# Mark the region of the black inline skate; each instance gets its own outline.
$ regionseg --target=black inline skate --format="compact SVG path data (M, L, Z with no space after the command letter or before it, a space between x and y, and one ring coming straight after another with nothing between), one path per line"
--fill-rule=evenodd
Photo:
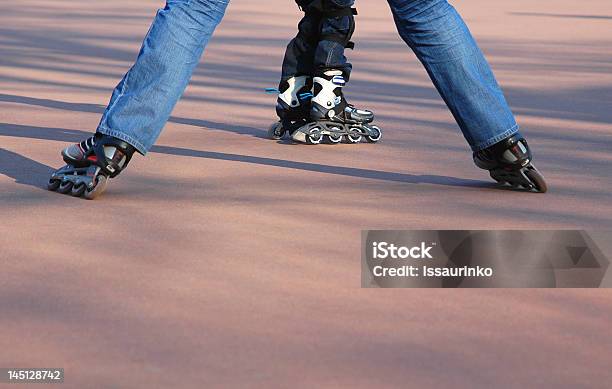
M543 177L532 163L532 154L526 140L519 135L514 135L486 149L473 153L474 162L478 167L489 171L492 178L501 184L506 184L516 188L542 193L547 192L547 185Z
M309 122L293 132L292 139L299 142L313 144L320 144L326 136L332 144L340 143L345 136L349 143L360 143L364 138L371 142L378 142L382 136L381 128L371 124L374 120L374 114L370 111L356 108L347 102L341 89L347 84L341 70L328 70L321 75L313 78L314 88L313 96L311 103Z
M119 139L97 133L83 142L69 146L62 151L62 156L67 165L53 173L48 184L48 189L77 197L83 196L91 201L103 193L110 178L116 177L128 164L135 150L131 145Z
M300 127L308 123L310 111L312 95L312 77L306 76L297 76L281 82L279 86L279 93L277 101L276 110L278 116L280 120L272 125L268 131L268 135L271 139L278 140L282 139L286 133L291 134Z

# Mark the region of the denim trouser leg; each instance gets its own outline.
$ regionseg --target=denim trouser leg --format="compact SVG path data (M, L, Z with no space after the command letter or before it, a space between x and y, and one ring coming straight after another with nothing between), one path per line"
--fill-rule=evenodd
M140 153L145 154L157 140L175 105L182 95L201 56L214 30L222 19L229 0L167 0L165 8L159 11L144 41L136 62L115 89L98 127L98 132L119 138L133 145Z
M403 39L411 48L425 67L434 84L449 108L461 129L466 139L474 151L478 151L494 144L505 138L518 132L518 126L488 63L461 17L454 8L445 0L388 0L399 33Z

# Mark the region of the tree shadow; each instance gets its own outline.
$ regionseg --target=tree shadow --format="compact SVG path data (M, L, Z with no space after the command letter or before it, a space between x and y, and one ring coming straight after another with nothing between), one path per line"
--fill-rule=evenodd
M492 187L491 183L483 181L436 175L417 175L359 168L319 164L247 155L217 152L158 145L153 147L151 152L169 155L200 158L276 167L357 178L409 184L431 184L455 187L471 187L475 188ZM47 177L53 169L50 167L28 159L18 154L7 151L3 155L0 166L0 174L4 174L14 179L18 182L37 187L41 187L41 183L46 183ZM67 142L77 142L91 134L84 131L47 127L39 127L0 123L0 135L6 136Z
M56 100L4 94L0 94L0 102L5 102L22 104L69 111L91 113L102 114L106 107L98 104L80 103L73 103ZM169 120L169 122L200 127L204 127L208 129L230 132L242 135L250 135L257 138L266 138L266 132L260 129L252 127L237 125L230 125L226 123L222 123L208 120L198 119L194 119L172 116Z

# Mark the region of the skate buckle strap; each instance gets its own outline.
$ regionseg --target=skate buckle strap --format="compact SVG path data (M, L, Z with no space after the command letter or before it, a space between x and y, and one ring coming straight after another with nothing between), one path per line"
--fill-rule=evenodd
M341 8L343 9L332 10L328 10L321 12L321 15L331 18L349 16L357 16L358 12L356 8Z
M311 92L306 92L298 94L298 98L302 101L306 101L312 99L313 95L313 93Z
M338 86L340 86L342 87L346 85L346 81L344 77L341 75L337 75L332 78L332 83Z
M355 48L355 42L351 41L346 42L346 40L336 35L328 34L322 34L320 38L321 41L331 41L339 43L344 45L345 48L352 50Z

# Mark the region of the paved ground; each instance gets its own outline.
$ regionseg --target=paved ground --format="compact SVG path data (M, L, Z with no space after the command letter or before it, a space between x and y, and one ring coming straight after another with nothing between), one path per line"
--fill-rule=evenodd
M383 144L310 147L276 143L263 138L272 119L274 99L261 91L276 84L283 48L299 15L287 0L234 1L191 85L152 153L134 161L127 173L114 181L103 199L91 203L43 190L49 171L60 166L59 149L93 131L115 84L132 62L160 0L107 1L25 0L4 3L0 19L0 261L0 366L65 366L70 387L404 387L604 387L610 381L612 297L609 291L498 291L360 290L360 229L377 228L612 228L612 128L612 6L608 0L492 2L481 0L455 1L485 50L536 153L537 163L553 189L545 196L492 189L486 174L473 167L467 146L419 64L395 33L384 1L361 1L356 53L351 54L356 70L348 95L356 104L375 109L386 132Z

